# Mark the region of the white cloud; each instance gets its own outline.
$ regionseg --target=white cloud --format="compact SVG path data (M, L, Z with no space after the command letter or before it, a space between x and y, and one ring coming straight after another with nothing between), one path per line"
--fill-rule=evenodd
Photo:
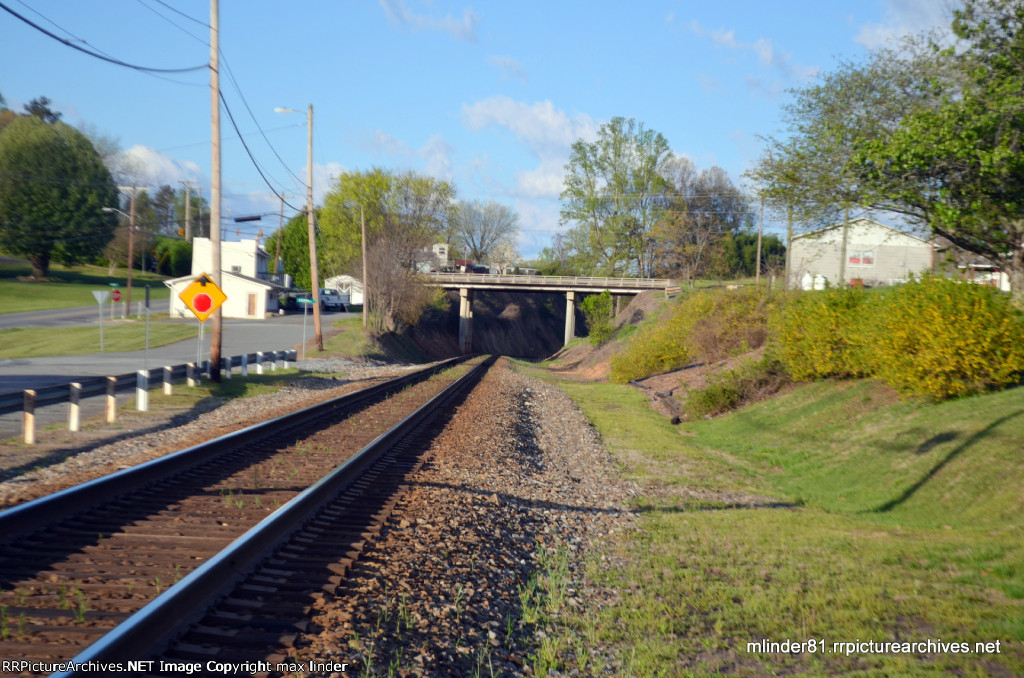
M515 79L525 84L528 79L526 72L518 61L509 57L497 56L489 56L488 61L492 64L497 66L501 69L503 79Z
M472 41L476 41L476 28L480 18L471 7L466 7L461 18L453 17L450 13L442 18L434 17L416 13L407 7L404 0L379 0L381 6L392 23L396 25L406 25L411 27L415 30L422 30L447 32L457 39Z
M550 100L531 104L514 100L506 96L497 96L463 106L462 116L464 122L470 129L478 130L491 125L508 128L540 162L535 169L520 172L517 176L517 189L520 196L535 198L559 198L565 173L564 166L568 160L572 144L579 138L589 141L596 138L598 125L593 119L584 114L572 116L557 108Z
M359 145L364 149L379 156L390 156L415 160L422 164L425 173L435 178L450 181L453 177L453 165L452 156L458 150L438 134L431 136L423 147L416 149L395 136L380 130L372 130Z
M195 162L178 160L158 151L142 145L136 145L117 154L110 159L111 169L118 181L133 182L138 185L157 186L165 184L176 186L179 181L202 179L206 184L209 179L203 179L202 171Z
M863 24L855 38L856 42L870 49L875 49L885 46L904 35L936 30L952 38L949 28L952 18L952 11L949 3L935 0L883 0L885 11L883 22Z
M807 67L794 62L791 54L777 48L771 40L762 37L752 42L745 42L738 40L734 30L719 29L710 31L701 26L698 21L694 20L690 24L691 30L698 36L708 38L718 47L744 52L752 52L756 55L760 63L768 67L776 69L788 78L801 79L811 78L817 75L820 69L816 67Z
M327 193L340 175L349 169L340 163L334 161L323 164L314 162L313 166L314 170L313 172L314 204L322 204ZM300 199L305 200L305 195Z

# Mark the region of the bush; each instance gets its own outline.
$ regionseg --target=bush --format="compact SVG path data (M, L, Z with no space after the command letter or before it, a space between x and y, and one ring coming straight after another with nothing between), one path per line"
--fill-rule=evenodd
M693 362L710 362L760 347L765 343L768 331L768 318L777 298L754 289L748 288L741 290L716 290L695 292L682 297L678 303L668 309L667 316L646 324L633 334L629 343L624 350L612 358L610 376L612 380L621 383L683 367Z
M1021 383L1024 372L1024 313L1014 307L1009 296L990 287L963 283L947 279L929 277L891 289L874 310L873 328L869 340L874 375L902 393L941 399L983 392Z
M732 369L721 371L710 376L704 388L691 390L688 394L683 406L686 413L692 419L722 414L773 395L781 389L790 379L782 363L776 357L767 355L758 360L746 360Z
M793 379L800 381L828 377L843 377L862 376L869 371L864 354L868 294L862 288L833 288L822 291L801 293L789 297L771 319L779 358Z
M611 316L612 303L610 291L606 290L597 295L589 295L581 302L580 307L584 315L589 334L590 343L595 346L599 346L609 340L614 334Z

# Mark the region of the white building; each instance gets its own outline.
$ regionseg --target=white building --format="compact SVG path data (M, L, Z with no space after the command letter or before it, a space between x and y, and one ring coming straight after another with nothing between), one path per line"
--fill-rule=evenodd
M363 296L363 286L361 281L349 275L341 275L328 278L324 281L324 287L335 290L342 295L349 295L350 303L354 305L361 305L364 303Z
M226 318L264 318L279 311L278 294L288 290L291 286L286 276L269 274L269 256L257 240L221 241L221 289L227 298L222 307L222 316ZM164 282L171 290L170 317L191 317L192 313L178 296L199 274L213 272L212 242L208 239L196 237L193 242L192 274Z
M897 284L931 271L933 250L930 242L866 218L858 218L850 221L846 230L845 267L842 266L844 233L843 225L839 224L792 238L790 254L790 287L803 287L809 280L812 286L825 282L832 286L848 285L854 280L868 286Z

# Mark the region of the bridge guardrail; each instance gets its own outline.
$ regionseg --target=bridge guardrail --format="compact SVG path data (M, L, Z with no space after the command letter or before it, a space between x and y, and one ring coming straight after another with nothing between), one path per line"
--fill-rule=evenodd
M514 285L518 284L529 285L564 285L598 287L625 287L663 289L673 286L676 281L668 279L612 277L554 276L487 274L487 275L467 273L430 273L424 275L429 279L441 282L468 282L506 284Z

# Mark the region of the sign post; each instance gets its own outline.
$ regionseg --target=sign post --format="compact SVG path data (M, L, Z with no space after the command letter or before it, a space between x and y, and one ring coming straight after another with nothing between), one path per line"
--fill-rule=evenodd
M203 322L211 315L227 300L226 296L206 273L202 273L180 293L179 297L194 314L199 322L199 345L197 351L197 369L201 369L201 358Z
M302 359L304 360L305 355L306 333L307 318L309 306L315 302L311 299L303 298L299 297L296 301L303 305L304 310L303 323L302 348Z
M104 337L103 314L102 308L109 294L109 292L105 290L97 290L92 292L92 293L98 304L99 312L100 342L100 351L104 352Z

